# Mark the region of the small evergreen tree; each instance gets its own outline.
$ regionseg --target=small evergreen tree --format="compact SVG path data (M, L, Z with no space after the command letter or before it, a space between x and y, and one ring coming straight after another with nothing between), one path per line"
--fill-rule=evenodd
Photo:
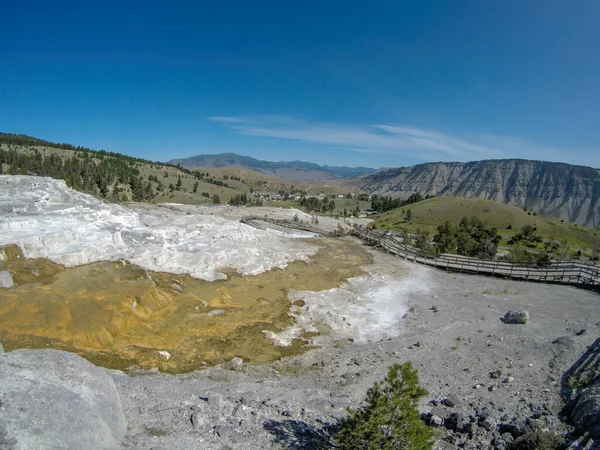
M433 433L421 420L417 407L420 398L427 395L427 391L419 385L418 371L412 368L412 362L407 362L401 365L395 364L390 367L387 376L383 382L379 382L367 391L366 405L356 410L348 409L349 416L341 422L341 426L334 436L334 440L337 448L345 450L356 449L378 449L389 450L396 449L427 450L432 448L431 442Z

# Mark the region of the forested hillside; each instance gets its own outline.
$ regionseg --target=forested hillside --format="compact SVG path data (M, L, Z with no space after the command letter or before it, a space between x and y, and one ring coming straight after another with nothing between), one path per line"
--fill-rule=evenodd
M225 202L230 199L260 187L271 187L270 181L253 178L247 184L238 176L214 172L186 169L172 164L155 162L116 153L65 144L54 143L23 135L0 133L0 173L11 174L47 176L64 180L69 187L112 201L167 201L189 203ZM276 183L274 189L285 189L287 186Z

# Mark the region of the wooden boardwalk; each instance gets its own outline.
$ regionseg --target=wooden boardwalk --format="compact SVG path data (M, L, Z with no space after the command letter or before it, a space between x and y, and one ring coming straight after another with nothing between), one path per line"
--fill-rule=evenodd
M403 243L392 237L387 237L367 230L357 229L352 233L366 241L410 262L418 263L446 271L469 274L493 276L519 280L575 285L600 290L600 266L577 263L553 263L545 266L525 265L513 264L508 262L492 260L483 260L456 255L446 254L437 255L433 253L425 253Z
M322 236L333 236L338 235L338 233L325 231L314 224L305 222L281 219L276 219L257 216L246 216L241 218L241 222L258 229L266 229L266 226L262 222L270 223L282 227L295 229L310 232Z

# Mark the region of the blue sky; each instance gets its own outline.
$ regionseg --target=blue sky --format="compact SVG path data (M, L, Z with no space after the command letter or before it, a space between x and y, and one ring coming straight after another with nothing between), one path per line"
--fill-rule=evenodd
M561 0L317 1L78 2L25 1L3 3L0 30L0 131L24 134L157 160L228 151L269 160L305 160L326 164L381 167L410 165L428 161L461 161L515 157L559 161L600 167L600 2L596 0Z

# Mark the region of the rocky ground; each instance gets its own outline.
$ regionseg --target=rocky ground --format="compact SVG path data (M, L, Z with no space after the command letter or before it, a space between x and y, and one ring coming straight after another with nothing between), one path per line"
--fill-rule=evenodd
M173 448L203 444L203 448L315 448L326 439L327 428L345 414L345 408L359 405L369 387L384 376L391 364L410 360L419 370L421 381L430 393L420 408L439 429L438 436L451 444L471 448L504 448L528 422L560 431L559 417L562 406L560 391L561 376L579 357L600 333L600 303L596 294L572 288L433 272L429 292L411 295L409 313L405 316L402 336L378 342L358 345L348 340L293 358L262 366L234 364L174 378L161 375L131 377L118 374L114 376L129 425L125 445L131 448ZM526 325L506 324L500 320L508 310L528 309L531 320ZM380 254L378 263L402 266L407 263Z
M298 356L263 365L247 364L236 359L229 364L178 376L147 372L129 375L116 371L106 371L116 386L125 431L121 445L129 449L222 448L326 448L328 431L345 412L345 408L358 406L371 385L385 376L390 365L397 362L412 361L429 393L419 408L436 430L437 448L506 448L528 423L563 432L567 430L562 423L561 377L600 335L600 302L597 294L569 287L451 274L411 264L381 253L376 253L376 266L412 272L429 281L426 290L412 292L408 299L408 312L400 324L399 336L360 344L350 338L324 343L323 347ZM6 424L3 439L7 448L34 448L18 433L12 416L26 417L14 402L17 397L5 381L12 378L6 360L17 352L1 355L0 416ZM529 310L528 324L506 324L501 319L508 310ZM63 364L58 364L58 379L64 379ZM108 449L114 433L107 433Z

